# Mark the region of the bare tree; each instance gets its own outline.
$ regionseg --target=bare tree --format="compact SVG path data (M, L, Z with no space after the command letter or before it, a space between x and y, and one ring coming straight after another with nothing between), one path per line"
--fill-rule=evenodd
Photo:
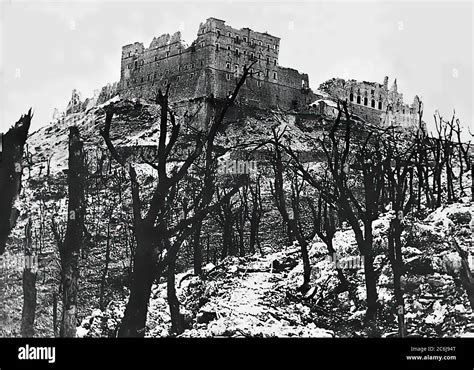
M36 277L36 266L34 266L35 259L34 255L32 239L32 222L30 217L25 226L24 257L23 282L23 307L22 311L21 334L22 337L34 337L34 326L36 306L37 302Z
M175 277L176 259L180 246L191 234L193 230L192 225L201 220L217 206L209 204L212 198L204 194L200 197L203 201L190 210L194 215L185 218L174 225L170 222L171 205L175 197L178 184L188 173L190 168L202 154L211 155L213 151L214 140L223 123L227 111L234 101L249 72L249 68L245 68L242 78L238 82L234 91L217 113L210 124L207 133L196 135L195 146L181 165L169 174L166 167L170 160L170 156L179 138L181 126L170 107L168 98L170 85L168 85L164 93L159 89L155 102L160 106L159 136L156 162L148 162L159 174L145 217L141 216L144 210L137 173L133 165L127 162L118 152L110 137L110 129L115 110L114 104L107 106L105 124L101 134L114 160L127 170L131 185L135 239L137 243L134 259L134 266L130 291L130 296L118 334L123 337L144 337L147 308L153 281L167 266L167 288L172 324L172 331L178 333L183 330L183 323L175 290ZM237 187L224 198L229 198L239 189Z
M293 159L302 177L319 191L324 200L336 207L342 220L347 220L353 230L360 254L363 256L367 297L366 321L374 326L377 315L377 301L376 274L374 268L374 261L372 223L378 216L378 212L381 205L384 177L378 132L368 129L366 125L361 125L358 135L354 135L356 122L351 119L346 102L340 102L337 116L328 134L316 140L309 138L309 143L313 143L316 151L319 147L323 151L330 181L321 181L320 174L312 173L298 161L298 156L289 145L283 146L285 150ZM345 117L344 124L342 120L343 112ZM340 134L342 124L345 127Z
M247 216L250 226L249 247L250 253L255 254L256 246L263 257L263 252L261 246L259 234L260 225L264 210L263 207L261 187L261 182L262 174L259 173L256 177L254 184L250 183L249 185L249 189L251 197L251 209Z
M20 193L21 187L22 167L21 162L23 155L24 146L27 139L32 117L31 108L27 114L22 116L6 134L0 136L1 143L0 160L0 257L0 261L5 251L7 239L11 230L15 224L19 213L18 209L14 205ZM4 296L5 280L4 273L4 269L0 269L0 326L4 328L7 317L7 314L4 308L5 301Z
M294 197L299 195L299 191L293 192L293 198L291 204L291 214L288 210L287 200L285 192L284 166L283 161L284 150L282 147L282 140L285 130L279 133L275 128L272 128L273 138L271 142L273 145L273 157L271 161L275 176L273 184L271 182L271 189L275 202L277 208L285 224L291 232L291 238L293 237L297 240L300 247L301 254L303 265L303 283L298 289L304 293L310 289L311 268L308 250L309 243L301 227L299 220L298 200Z
M0 208L3 212L0 212L0 256L4 254L7 238L18 217L18 210L14 208L14 204L21 190L22 162L23 152L32 118L31 108L27 114L22 116L10 130L6 134L2 135L2 145L0 175Z
M384 170L386 177L386 200L390 202L392 214L388 234L388 251L389 257L392 267L394 279L394 291L399 329L399 337L406 337L406 329L404 315L404 298L400 280L404 270L402 251L402 241L401 237L403 229L404 221L415 202L415 195L413 191L414 172L413 160L416 154L416 144L406 144L410 140L403 140L392 130L387 136L383 137L381 141L384 149Z
M76 337L77 304L79 269L78 263L81 249L83 244L84 232L85 205L84 194L86 171L84 160L83 142L81 140L78 128L74 126L69 128L69 155L67 176L69 205L68 203L68 216L66 232L63 241L60 235L53 219L52 229L58 245L61 263L62 318L61 316L60 337Z

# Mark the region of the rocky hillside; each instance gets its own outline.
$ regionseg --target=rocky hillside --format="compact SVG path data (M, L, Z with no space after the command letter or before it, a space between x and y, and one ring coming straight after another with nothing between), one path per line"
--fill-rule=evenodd
M338 292L338 278L333 264L328 261L326 245L316 237L311 244L310 255L312 268L311 289L303 296L297 289L302 282L303 270L298 243L286 244L278 214L271 206L269 190L266 186L263 193L269 209L262 225L262 252L242 257L228 257L220 261L208 261L202 277L193 276L189 263L182 262L177 278L179 298L187 327L182 337L239 336L340 337L375 335L364 328L365 292L363 268L347 268L345 272L351 286L350 292ZM50 230L53 217L64 225L67 202L66 176L68 126L77 125L84 140L91 175L104 160L106 148L99 134L105 115L104 107L114 103L119 111L114 120L111 135L116 145L121 147L157 145L159 109L148 102L123 100L116 97L63 116L31 134L28 140L28 160L25 164L21 217L11 236L8 247L8 258L21 255L25 222L29 216L34 224L34 241L39 259L38 282L38 305L36 328L38 336L53 336L53 322L59 275L57 246ZM407 219L403 236L406 273L401 279L405 295L408 334L415 336L474 336L474 314L460 278L461 259L455 244L466 251L472 235L474 204L465 196L460 202L441 207L423 217ZM80 259L81 269L78 335L84 337L115 336L127 301L132 240L130 209L125 181L114 180L104 186L99 180L89 183L87 224L90 239ZM219 139L219 145L232 146L270 137L272 126L286 127L294 150L307 151L305 135L318 135L327 125L326 118L314 113L302 115L252 110L241 114L233 114L227 119L228 129ZM374 222L374 231L380 311L377 336L392 336L396 334L397 326L394 304L392 271L387 255L387 230L391 215L389 209ZM166 296L166 283L162 280L154 285L149 307L146 335L152 337L169 335L170 319ZM21 271L17 269L9 273L7 305L11 325L0 330L0 334L18 336L22 299ZM104 216L111 208L113 212L110 223L113 237L110 268L107 274L106 307L99 308L100 277L103 270L106 226ZM353 231L343 225L335 235L334 246L339 256L350 258L358 255ZM153 171L145 165L137 165L142 180L153 175ZM190 253L191 246L183 249L183 262ZM118 172L117 167L111 163L109 172ZM119 194L125 201L118 203Z

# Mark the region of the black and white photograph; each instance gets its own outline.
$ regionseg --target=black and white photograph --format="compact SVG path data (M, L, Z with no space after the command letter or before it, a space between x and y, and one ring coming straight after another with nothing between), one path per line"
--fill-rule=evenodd
M407 366L437 365L456 370L461 358L474 367L474 355L465 351L474 345L474 47L474 3L470 1L169 1L27 1L7 0L0 2L0 365L9 357L22 364L60 365L61 342L76 337L67 347L100 339L109 357L118 338L145 338L137 344L167 339L241 339L291 338L322 339L326 346L340 339L382 343L398 338L412 343L392 358ZM432 346L423 340L449 339L456 342Z

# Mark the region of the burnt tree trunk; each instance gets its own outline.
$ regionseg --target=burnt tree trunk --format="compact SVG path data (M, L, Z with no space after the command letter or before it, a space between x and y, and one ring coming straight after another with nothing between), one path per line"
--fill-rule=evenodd
M130 296L118 334L119 337L144 337L146 328L146 322L148 305L153 282L157 276L160 276L163 269L163 264L159 264L157 269L156 256L155 258L152 228L141 225L137 228L136 237L137 246L135 250L133 268L133 278L130 287Z
M111 244L110 235L110 226L111 220L109 216L109 218L107 228L106 252L105 255L105 264L104 269L102 273L101 279L101 283L99 297L99 304L101 311L105 310L106 305L105 304L105 290L108 271L109 267L110 259Z
M18 215L18 211L14 207L14 203L20 193L22 170L21 162L23 154L23 150L27 137L32 117L31 108L28 113L22 116L18 122L5 134L1 137L2 143L2 149L0 153L0 247L0 257L4 253L7 239Z
M33 264L32 235L31 229L32 225L31 219L29 219L25 227L25 253L24 251L25 264L23 272L23 307L22 311L21 334L22 337L34 337L34 327L35 313L37 301L36 279L37 277L36 272L36 268Z
M364 262L365 278L367 297L367 305L366 320L371 323L374 323L377 316L377 301L378 297L376 283L377 277L374 268L373 244L372 225L372 220L364 223L364 233L365 239L363 243L364 247L362 255L364 258Z
M167 278L167 294L168 302L170 310L171 322L171 332L177 335L181 334L184 330L184 318L180 311L180 303L176 295L175 281L176 265L176 261L178 249L174 244L169 251L168 263Z
M64 240L59 246L59 250L61 259L62 277L62 313L60 331L60 337L76 337L77 302L79 269L78 262L82 246L83 238L85 205L84 198L85 171L84 160L83 143L80 138L78 127L70 127L69 138L69 154L67 179L69 200L67 228Z
M202 266L203 260L202 253L201 240L201 236L202 222L198 222L195 229L193 237L193 258L194 270L194 274L199 276L202 275Z
M399 331L399 337L406 337L406 331L404 313L404 302L403 291L401 287L401 276L403 272L403 264L401 248L401 240L400 236L402 231L399 218L397 214L396 218L391 221L389 230L388 241L388 246L389 258L392 266L393 274L395 302L397 311L397 316Z
M5 134L0 137L1 142L0 159L0 263L4 253L7 239L18 215L18 210L14 208L14 204L20 192L21 186L21 176L22 174L21 161L23 154L23 150L27 137L32 117L31 108L26 115L21 116L20 120ZM5 327L8 315L5 309L5 293L6 277L3 267L0 271L0 327Z
M57 300L57 295L55 291L53 294L53 332L53 336L56 337L58 336L57 329L57 313L58 309Z

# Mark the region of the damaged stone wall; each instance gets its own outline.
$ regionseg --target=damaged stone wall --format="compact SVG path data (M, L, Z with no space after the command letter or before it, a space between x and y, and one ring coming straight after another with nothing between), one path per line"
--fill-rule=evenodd
M403 94L398 91L396 78L389 90L388 85L388 77L386 76L382 84L375 82L348 80L338 78L334 78L321 84L320 89L327 93L333 98L341 100L346 100L350 105L350 109L354 114L372 124L381 124L385 126L392 125L398 125L406 127L416 125L418 121L418 115L420 99L416 95L411 105L404 103Z

